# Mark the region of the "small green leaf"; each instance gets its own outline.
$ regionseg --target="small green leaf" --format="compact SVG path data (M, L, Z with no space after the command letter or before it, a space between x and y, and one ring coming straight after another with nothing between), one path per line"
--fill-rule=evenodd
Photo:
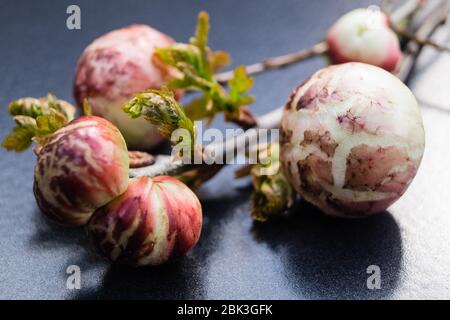
M222 51L216 51L212 53L211 54L211 59L210 57L211 63L211 69L215 72L221 69L226 66L230 65L231 63L231 57L228 52Z
M246 71L245 66L238 66L234 71L233 78L229 81L229 85L230 89L229 96L230 101L237 107L249 104L253 102L254 98L250 96L246 96L247 92L252 88L253 84L253 78L248 76Z
M198 21L195 33L195 36L190 39L190 43L194 45L200 49L201 51L206 52L208 39L208 35L210 26L209 21L209 16L205 11L201 11L198 16Z
M2 147L9 151L13 151L20 152L26 149L31 146L33 140L32 140L35 135L36 131L36 127L32 125L26 125L22 126L18 126L13 129L13 134L5 137L2 143Z
M185 106L185 112L188 117L192 120L195 121L213 116L212 107L213 102L210 98L206 96L202 96L193 100Z

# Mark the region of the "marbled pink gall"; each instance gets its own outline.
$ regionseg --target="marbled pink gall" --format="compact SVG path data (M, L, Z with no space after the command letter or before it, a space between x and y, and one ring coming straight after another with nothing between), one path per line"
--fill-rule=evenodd
M98 38L85 49L78 62L74 84L74 93L78 106L81 107L85 98L88 98L92 108L93 115L104 117L118 127L125 139L129 148L140 150L151 148L161 142L162 138L157 131L156 127L143 119L129 119L122 109L122 105L132 98L134 94L149 89L158 89L166 84L176 76L176 70L151 57L157 47L170 47L175 41L168 36L146 25L130 25L130 26L112 31ZM178 91L177 96L181 96Z
M416 174L423 155L425 142L423 124L417 101L409 89L395 76L378 67L360 63L347 63L326 68L317 72L291 94L283 115L281 127L281 161L288 180L302 197L328 214L343 217L362 217L385 210L404 193Z
M200 203L196 195L185 185L174 177L160 176L154 178L142 177L130 180L129 186L126 192L105 206L96 211L88 225L88 233L101 254L114 262L134 266L159 265L166 262L174 256L186 254L189 250L195 246L199 239L202 225L202 211Z
M105 119L93 116L77 118L54 133L46 145L40 150L35 168L34 185L34 194L40 208L47 217L58 223L69 226L78 226L87 223L93 212L124 192L128 185L129 164L127 147L123 138L118 129Z
M375 10L365 9L356 9L346 14L342 17L330 28L326 39L328 46L328 51L330 59L333 64L338 64L350 62L360 62L374 65L382 68L390 72L394 72L399 66L402 56L398 38L394 31L389 27L388 18L383 12Z

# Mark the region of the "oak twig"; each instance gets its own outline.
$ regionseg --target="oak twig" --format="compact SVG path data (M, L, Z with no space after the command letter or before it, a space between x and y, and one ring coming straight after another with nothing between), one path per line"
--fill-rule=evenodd
M316 44L310 48L305 49L295 52L280 56L265 59L260 62L246 66L246 70L248 75L252 75L261 73L272 69L285 67L286 66L303 61L309 58L326 53L328 49L327 44L323 41ZM215 79L221 83L225 83L231 79L233 75L233 71L226 71L215 75Z
M146 176L153 177L161 175L179 175L199 166L207 166L207 164L184 164L180 161L172 161L171 157L166 155L161 155L156 157L156 162L150 166L130 170L130 177L134 178L135 177ZM212 143L204 148L203 155L212 154L216 155L215 159L209 159L213 160L221 158L222 159L225 154L234 153L238 150L242 150L247 141L256 141L261 132L255 129L249 129L242 134L228 139L222 142ZM271 129L278 128L280 125L283 107L280 107L260 117L257 122L257 129Z

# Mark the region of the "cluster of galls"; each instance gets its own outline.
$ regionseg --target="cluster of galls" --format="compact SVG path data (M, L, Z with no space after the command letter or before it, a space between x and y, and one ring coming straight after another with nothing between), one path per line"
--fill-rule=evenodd
M186 186L172 177L165 177L129 179L129 163L127 147L123 137L117 128L105 119L93 116L85 116L72 121L57 131L39 153L35 171L34 193L39 207L46 216L57 223L69 226L79 226L87 224L88 232L101 253L111 260L134 266L155 265L163 263L176 254L184 254L196 244L200 236L202 221L202 212L200 202L194 193Z
M74 86L75 97L80 106L86 97L92 106L93 114L106 118L83 117L71 122L56 133L39 153L35 173L35 195L42 212L58 223L70 226L85 225L100 251L111 260L132 265L155 265L165 262L175 253L185 253L197 243L201 231L202 215L200 203L192 191L176 179L168 177L129 179L127 145L134 149L146 149L159 143L161 138L154 127L143 119L131 121L122 110L121 105L132 97L133 93L150 88L159 88L176 76L174 69L152 58L155 48L172 46L174 40L149 26L134 25L107 34L94 41L84 52L79 61ZM282 141L281 160L287 179L301 196L328 214L347 217L359 217L384 210L403 194L417 171L424 149L424 133L419 109L413 95L398 79L383 70L363 64L344 64L319 71L294 91L286 108L282 123ZM391 72L396 70L401 59L399 41L389 26L387 17L383 13L360 9L350 12L335 23L327 34L328 54L334 64L356 61L371 64Z

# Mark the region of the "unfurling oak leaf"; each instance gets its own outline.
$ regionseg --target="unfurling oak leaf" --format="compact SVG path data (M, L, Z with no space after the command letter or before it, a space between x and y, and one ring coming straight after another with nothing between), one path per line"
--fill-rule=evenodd
M293 193L288 181L282 173L281 174L271 175L260 175L252 174L254 189L252 196L252 203L251 214L254 220L264 222L270 218L284 213L293 203Z
M279 143L272 143L272 144L257 146L258 158L258 164L247 166L236 172L236 177L243 177L247 175L251 176L254 190L252 196L251 215L254 220L264 222L273 217L281 215L291 207L294 201L295 194L289 182L280 168L279 153Z
M57 99L54 95L48 94L46 97L38 99L29 97L16 100L11 102L8 107L9 112L13 117L16 123L16 127L12 129L13 133L5 137L1 146L10 151L14 151L18 152L23 151L29 147L34 142L41 146L45 145L49 137L56 131L74 118L75 112L75 107L65 101Z
M188 131L191 137L192 143L195 141L195 128L193 123L186 115L183 109L176 100L173 94L170 90L164 88L160 90L149 90L136 94L135 97L123 106L123 110L132 118L144 117L148 121L157 126L161 134L170 140L173 131L177 129L184 129Z

